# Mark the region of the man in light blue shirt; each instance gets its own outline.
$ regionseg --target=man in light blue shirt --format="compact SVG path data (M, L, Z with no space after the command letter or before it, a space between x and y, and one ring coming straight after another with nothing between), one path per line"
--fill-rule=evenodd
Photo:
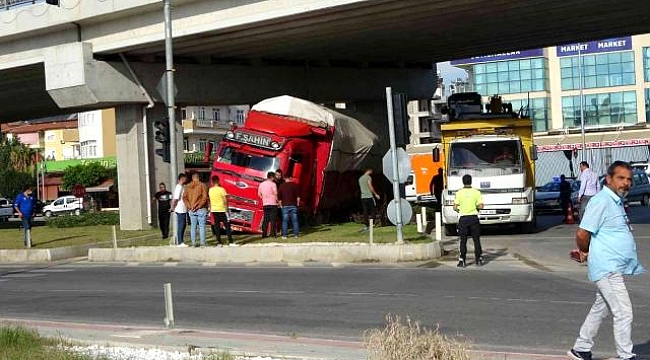
M589 168L589 165L585 160L580 163L581 174L579 178L580 182L580 187L578 195L578 200L580 204L579 215L581 220L583 218L586 207L591 198L597 194L600 189L600 185L598 180L598 176Z
M640 274L646 271L638 261L636 246L629 221L623 206L623 198L627 195L632 183L632 171L629 164L621 161L616 161L608 168L606 180L608 185L590 200L576 235L576 240L581 252L581 258L587 258L589 280L596 283L598 290L595 301L580 330L579 336L573 347L567 354L572 358L578 360L591 360L591 350L594 345L594 338L602 321L608 314L608 310L612 312L615 343L619 359L632 360L636 359L636 355L632 353L633 345L631 338L631 332L633 316L632 306L623 276Z

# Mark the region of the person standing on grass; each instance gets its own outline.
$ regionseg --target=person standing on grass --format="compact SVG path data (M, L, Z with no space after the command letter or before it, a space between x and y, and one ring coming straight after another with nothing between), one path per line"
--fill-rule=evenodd
M367 231L369 227L369 221L370 217L375 218L376 214L376 204L375 199L379 200L380 198L379 194L375 190L372 181L373 167L366 167L364 170L364 174L360 177L358 181L361 192L361 203L363 211L364 223L365 227L360 230L363 231Z
M174 190L172 202L170 207L170 211L174 211L177 217L177 227L176 242L179 247L187 247L187 245L183 242L185 230L187 223L187 208L183 200L184 190L184 186L187 181L187 175L181 172L178 176L178 182Z
M190 219L190 227L191 244L193 247L198 246L206 246L206 230L207 208L209 200L208 193L205 185L200 180L199 172L192 173L192 180L188 186L187 186L183 195L183 200L187 208ZM196 241L197 235L196 231L198 226L199 232L200 243Z
M15 210L18 214L21 220L22 225L24 229L24 246L27 247L28 245L28 234L31 230L33 219L35 203L35 199L32 195L33 190L31 185L24 185L23 192L18 195L15 200L13 206Z
M226 190L220 186L220 178L216 175L211 178L213 186L209 190L210 207L214 222L212 225L212 230L216 237L217 244L222 245L221 240L221 229L220 224L222 223L226 231L228 242L230 245L234 244L232 237L232 233L228 213L228 203Z
M165 183L161 182L159 185L159 190L154 196L153 200L157 202L159 227L161 231L162 239L167 239L169 236L169 229L171 213L170 214L172 196L171 192L167 191Z
M578 196L578 200L580 204L579 214L580 216L580 220L582 220L586 209L589 202L591 198L597 194L600 189L600 185L598 181L598 177L589 167L589 165L585 160L580 163L581 174L579 178L581 183Z
M458 230L460 238L460 255L457 267L466 267L467 239L468 235L471 235L474 243L475 263L478 267L483 265L482 250L480 239L480 224L478 216L480 210L484 208L483 199L480 191L472 187L472 179L471 175L467 174L462 177L464 187L456 192L454 203L454 210L459 213Z
M258 188L258 196L262 199L263 209L262 234L262 238L267 238L269 224L270 226L270 237L276 237L277 235L276 230L278 209L277 200L277 195L276 174L272 171L267 173L267 180L261 183Z
M637 358L633 352L633 343L631 337L633 316L632 305L624 280L624 275L640 275L646 271L638 260L637 250L630 223L624 208L624 201L632 184L632 169L628 163L621 161L616 161L608 167L606 178L608 183L603 190L590 199L576 234L576 241L580 251L581 260L587 260L589 281L595 282L597 288L596 299L581 328L577 339L572 349L567 353L574 360L591 360L595 337L603 320L612 312L614 336L618 359L633 360Z
M285 182L279 186L278 193L278 198L282 213L282 238L286 240L288 232L288 223L290 218L292 222L293 231L295 239L299 237L298 207L300 206L300 197L299 192L300 190L298 186L293 180L291 175L288 175Z

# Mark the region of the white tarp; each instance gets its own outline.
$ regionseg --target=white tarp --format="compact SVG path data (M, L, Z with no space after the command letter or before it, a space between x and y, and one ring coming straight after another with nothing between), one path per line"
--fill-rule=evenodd
M264 100L253 106L252 111L264 112L294 118L298 121L321 127L330 126L334 127L333 145L331 149L329 162L325 170L342 172L352 170L361 170L361 166L365 165L364 161L373 152L373 146L377 147L381 143L378 136L366 127L361 121L333 110L302 99L286 95ZM383 119L362 119L363 121L379 122Z

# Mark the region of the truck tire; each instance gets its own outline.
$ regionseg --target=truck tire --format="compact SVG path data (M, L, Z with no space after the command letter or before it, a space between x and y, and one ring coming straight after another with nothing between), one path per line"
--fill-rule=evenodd
M648 206L650 203L650 195L648 194L644 194L642 197L641 201L641 205L644 206Z
M457 228L457 224L446 224L444 225L445 231L445 235L448 236L456 236L458 233Z
M536 217L533 217L533 219L531 222L521 223L519 225L519 232L523 234L532 234L536 232L537 225L537 221Z

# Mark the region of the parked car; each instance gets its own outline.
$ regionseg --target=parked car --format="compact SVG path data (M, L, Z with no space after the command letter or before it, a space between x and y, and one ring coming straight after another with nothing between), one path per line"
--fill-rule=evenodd
M4 198L0 198L0 221L4 222L6 221L13 216L14 211L12 202L8 199Z
M50 204L43 207L43 213L46 217L50 217L54 215L67 214L71 213L75 215L80 215L84 208L83 205L83 199L77 198L74 196L64 196L57 199Z
M540 211L556 211L561 212L563 211L560 200L560 182L549 182L540 187L537 187L535 197L535 208ZM566 179L571 184L572 194L571 198L574 208L577 200L577 193L579 189L579 181L575 181L572 179Z
M650 180L644 170L633 170L633 177L632 186L625 200L626 203L639 201L643 206L650 206ZM600 179L601 187L605 186L605 176L601 176Z

